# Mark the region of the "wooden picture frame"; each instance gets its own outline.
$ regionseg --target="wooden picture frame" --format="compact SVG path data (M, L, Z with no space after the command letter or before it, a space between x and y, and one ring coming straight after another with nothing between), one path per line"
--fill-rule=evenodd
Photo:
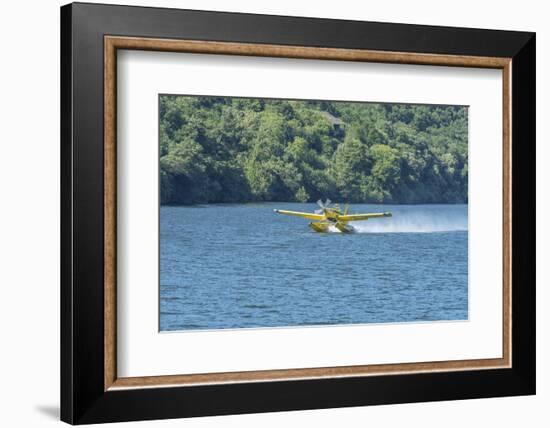
M61 7L61 99L62 277L61 310L62 420L73 424L240 413L531 394L535 393L535 193L535 36L531 33L389 24L87 4L74 4ZM116 55L117 49L375 62L502 69L503 75L503 289L502 358L490 359L220 373L126 378L116 376Z

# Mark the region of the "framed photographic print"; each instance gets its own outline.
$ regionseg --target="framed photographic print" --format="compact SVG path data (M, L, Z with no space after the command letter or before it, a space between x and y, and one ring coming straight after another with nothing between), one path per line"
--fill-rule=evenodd
M74 424L535 394L535 35L531 33L75 3L61 8L62 193L61 396L62 420Z

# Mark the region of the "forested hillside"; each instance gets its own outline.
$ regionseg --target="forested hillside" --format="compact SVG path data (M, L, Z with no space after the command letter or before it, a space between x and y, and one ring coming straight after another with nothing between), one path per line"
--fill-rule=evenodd
M186 204L218 202L285 201L315 201L320 198L341 202L408 203L467 203L468 181L468 116L466 107L312 101L297 101L162 95L160 99L160 151L161 203L166 204Z

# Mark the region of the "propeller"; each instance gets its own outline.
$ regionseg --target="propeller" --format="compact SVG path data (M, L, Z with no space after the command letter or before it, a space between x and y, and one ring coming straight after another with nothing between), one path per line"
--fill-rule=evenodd
M318 200L317 203L321 209L314 210L316 214L320 214L324 213L324 210L329 207L332 202L331 200L327 198L324 203L323 203L321 199Z

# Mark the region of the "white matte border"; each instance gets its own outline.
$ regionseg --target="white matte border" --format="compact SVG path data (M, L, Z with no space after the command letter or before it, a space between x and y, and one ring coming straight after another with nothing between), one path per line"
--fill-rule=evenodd
M118 51L117 86L117 179L117 363L118 377L128 377L257 370L494 358L502 357L502 70L271 58L133 51ZM469 105L469 320L465 322L443 322L203 331L172 333L158 333L158 247L159 243L158 226L158 93L231 96Z

